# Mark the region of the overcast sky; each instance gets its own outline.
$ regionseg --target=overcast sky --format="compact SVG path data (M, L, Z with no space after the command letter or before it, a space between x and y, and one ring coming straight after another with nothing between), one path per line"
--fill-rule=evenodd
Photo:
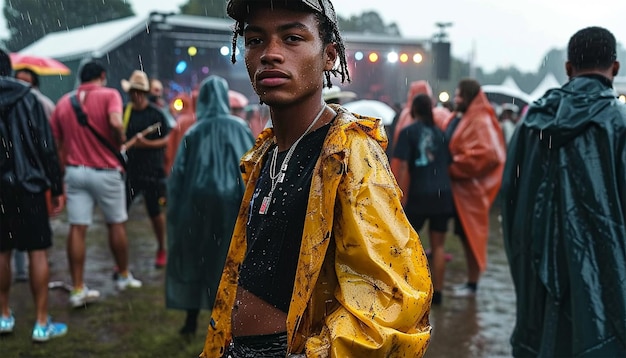
M626 44L626 0L524 0L520 1L508 0L420 0L416 1L404 0L333 0L337 13L345 17L360 14L365 11L374 10L378 12L386 23L397 22L404 37L419 38L429 38L437 31L436 22L452 22L453 26L448 31L452 47L452 52L455 57L469 59L473 48L475 55L475 63L488 71L513 65L523 71L536 71L542 62L545 54L552 48L565 48L569 37L579 29L589 26L603 26L614 33L618 41ZM142 15L154 10L167 11L177 11L179 6L188 0L126 0L131 3L136 13ZM0 16L0 36L6 37L6 25L3 16ZM6 0L0 0L3 7Z

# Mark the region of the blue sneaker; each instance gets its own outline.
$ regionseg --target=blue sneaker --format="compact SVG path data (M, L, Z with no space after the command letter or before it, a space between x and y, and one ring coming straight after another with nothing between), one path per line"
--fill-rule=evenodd
M45 342L53 338L65 335L68 329L66 324L53 322L49 317L47 323L44 327L38 323L36 323L33 329L32 336L32 340L36 342Z
M11 312L9 317L5 317L1 315L0 316L0 334L7 334L12 333L15 325L15 320L13 315L12 312Z

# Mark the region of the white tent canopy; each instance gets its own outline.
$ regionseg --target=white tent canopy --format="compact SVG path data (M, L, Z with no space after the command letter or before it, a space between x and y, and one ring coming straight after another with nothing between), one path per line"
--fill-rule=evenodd
M547 73L543 79L533 91L529 96L534 100L541 98L548 90L561 87L561 85L556 78L553 73Z
M507 76L501 85L501 86L509 88L514 91L518 92L522 92L522 91L516 82L511 76Z

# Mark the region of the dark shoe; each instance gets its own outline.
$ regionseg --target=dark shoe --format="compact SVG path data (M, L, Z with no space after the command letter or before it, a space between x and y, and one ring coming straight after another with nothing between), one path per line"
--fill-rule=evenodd
M194 336L196 332L197 328L197 325L192 325L186 324L179 330L179 334L183 335L184 336Z

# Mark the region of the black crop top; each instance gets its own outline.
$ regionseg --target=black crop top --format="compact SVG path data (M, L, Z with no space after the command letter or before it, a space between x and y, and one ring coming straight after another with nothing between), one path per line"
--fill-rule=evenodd
M251 201L247 226L247 253L240 270L239 285L248 291L283 311L288 312L292 294L302 238L308 198L314 167L319 157L324 140L330 127L330 123L308 134L300 141L289 162L284 181L278 184L272 196L272 201L266 214L259 214L263 200L268 194L271 188L270 165L273 149L269 150ZM278 152L277 165L278 170L288 151Z

